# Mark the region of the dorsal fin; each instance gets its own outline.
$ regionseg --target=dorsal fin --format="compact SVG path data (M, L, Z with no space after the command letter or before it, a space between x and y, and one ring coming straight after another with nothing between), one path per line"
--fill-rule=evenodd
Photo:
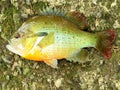
M79 29L80 28L81 30L85 30L88 29L88 26L86 18L84 14L79 12L74 11L72 12L66 12L65 10L56 8L54 7L55 8L50 8L48 7L46 8L42 10L41 9L40 15L48 15L59 16L63 17L73 23L77 25Z
M66 16L66 12L64 10L55 8L56 7L52 8L46 7L48 8L43 8L40 13L40 15L49 15L62 16Z
M76 11L71 12L67 13L67 17L69 17L70 21L71 21L77 25L78 25L79 28L83 30L89 29L88 28L88 26L86 18L84 14Z

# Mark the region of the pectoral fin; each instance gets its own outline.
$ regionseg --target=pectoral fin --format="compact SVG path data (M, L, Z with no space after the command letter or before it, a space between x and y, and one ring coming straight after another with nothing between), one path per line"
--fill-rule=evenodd
M72 56L68 57L67 60L75 62L79 62L82 63L87 61L88 55L88 51L86 49L82 49L82 50Z
M44 61L45 63L53 68L58 68L57 63L58 65L58 61L55 59L51 60L46 60Z
M43 48L50 45L54 43L54 33L52 32L50 33L41 40L39 44L40 47Z

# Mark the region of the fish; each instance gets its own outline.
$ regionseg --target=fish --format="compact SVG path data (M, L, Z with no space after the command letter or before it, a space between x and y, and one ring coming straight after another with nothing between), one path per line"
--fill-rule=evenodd
M116 33L114 32L116 31L111 29L102 31L100 32L95 32L97 33L87 31L87 30L89 27L87 23L87 20L84 14L81 13L76 11L68 12L63 12L62 10L50 9L49 10L45 10L41 11L40 15L34 16L25 21L21 26L13 35L9 42L6 46L7 49L12 52L28 60L41 61L54 68L57 68L58 66L58 60L61 60L65 58L66 60L76 62L80 62L83 60L79 59L83 56L87 57L87 52L84 52L86 49L83 48L92 47L96 49L96 50L100 51L101 55L106 59L110 59L112 55L112 45L115 39Z

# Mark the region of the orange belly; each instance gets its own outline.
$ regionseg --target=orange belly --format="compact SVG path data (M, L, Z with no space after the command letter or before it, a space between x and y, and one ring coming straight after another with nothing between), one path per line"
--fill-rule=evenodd
M60 47L52 47L54 46L47 48L43 49L37 48L35 48L34 51L31 52L31 51L26 54L23 55L22 57L23 57L30 60L38 61L42 61L56 59L60 59L65 58L71 54L70 50L67 49L69 48L64 48L64 49Z

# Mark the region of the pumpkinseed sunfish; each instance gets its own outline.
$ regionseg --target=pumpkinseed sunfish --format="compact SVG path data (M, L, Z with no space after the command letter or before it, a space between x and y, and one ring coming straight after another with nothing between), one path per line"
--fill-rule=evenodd
M29 60L42 61L51 66L54 68L58 67L57 66L57 60L59 60L65 58L68 60L76 61L78 62L81 60L78 57L83 48L89 47L93 47L100 51L103 56L107 59L108 59L111 57L112 53L111 49L113 41L114 41L115 37L115 31L113 30L106 30L102 32L92 33L91 33L84 30L87 28L87 23L84 15L78 12L72 12L66 13L54 11L55 10L51 11L46 10L46 12L41 12L41 15L35 16L29 19L25 22L22 25L15 33L10 41L8 45L6 45L7 49L8 49L14 53L19 55Z

